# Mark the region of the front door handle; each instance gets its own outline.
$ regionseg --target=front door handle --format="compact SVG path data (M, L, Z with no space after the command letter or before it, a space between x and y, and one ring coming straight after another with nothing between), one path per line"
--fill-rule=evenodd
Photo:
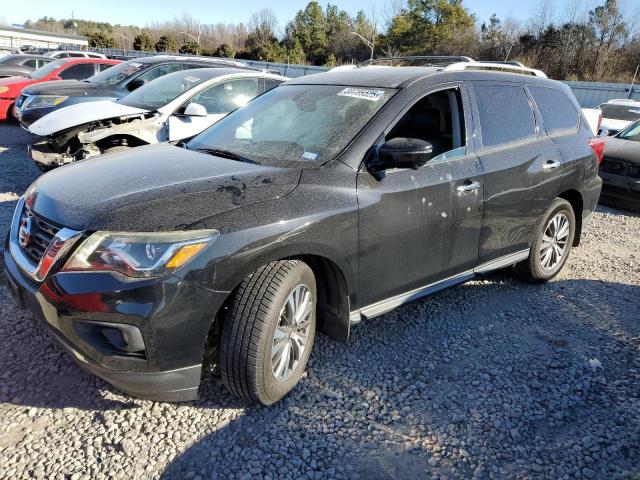
M560 162L553 160L548 160L542 167L544 171L550 171L558 168L561 166Z
M480 183L476 181L470 182L472 181L468 181L463 184L459 186L456 188L458 195L468 195L477 191L480 187Z

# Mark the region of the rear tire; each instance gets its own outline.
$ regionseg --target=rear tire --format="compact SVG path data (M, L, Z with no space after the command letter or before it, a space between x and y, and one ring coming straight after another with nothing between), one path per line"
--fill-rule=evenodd
M567 260L573 244L575 233L576 224L574 211L570 203L564 199L556 198L551 206L543 216L536 228L531 245L529 256L526 260L516 265L516 271L524 279L531 282L546 282L555 277L563 267Z
M314 274L308 265L299 260L284 260L270 263L255 272L244 280L235 293L224 324L220 352L220 369L223 382L231 393L248 401L269 405L281 399L296 385L303 375L314 342L316 322L316 284Z

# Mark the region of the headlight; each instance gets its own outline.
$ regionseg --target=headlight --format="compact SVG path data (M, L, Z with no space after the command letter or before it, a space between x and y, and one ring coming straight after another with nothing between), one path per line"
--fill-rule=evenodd
M0 94L7 92L9 89L9 88L5 86L1 86L3 87L0 87Z
M193 259L209 245L215 241L219 234L216 230L198 230L191 231L148 233L114 232L99 232L95 233L85 240L63 267L62 271L111 271L118 272L130 277L143 278L164 276L176 270Z
M67 96L40 95L33 95L28 98L25 102L24 107L35 108L41 108L57 106L69 98Z

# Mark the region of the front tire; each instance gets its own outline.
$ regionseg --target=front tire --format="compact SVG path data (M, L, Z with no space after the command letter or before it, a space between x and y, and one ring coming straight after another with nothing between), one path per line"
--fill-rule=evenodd
M567 260L573 244L576 224L574 211L570 203L564 199L556 198L539 223L536 228L530 250L529 257L524 261L516 265L516 270L521 277L532 282L546 282L555 277L563 267Z
M308 265L299 260L287 260L269 263L245 279L235 293L224 325L220 353L220 363L222 380L231 393L248 401L269 405L283 398L301 379L314 343L316 322L316 284L314 274Z

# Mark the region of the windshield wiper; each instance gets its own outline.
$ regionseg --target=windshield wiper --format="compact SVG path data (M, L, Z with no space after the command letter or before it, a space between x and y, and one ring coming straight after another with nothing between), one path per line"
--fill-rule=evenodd
M234 160L240 161L245 163L256 164L257 162L233 152L228 150L213 148L198 148L194 150L196 151L212 155Z

